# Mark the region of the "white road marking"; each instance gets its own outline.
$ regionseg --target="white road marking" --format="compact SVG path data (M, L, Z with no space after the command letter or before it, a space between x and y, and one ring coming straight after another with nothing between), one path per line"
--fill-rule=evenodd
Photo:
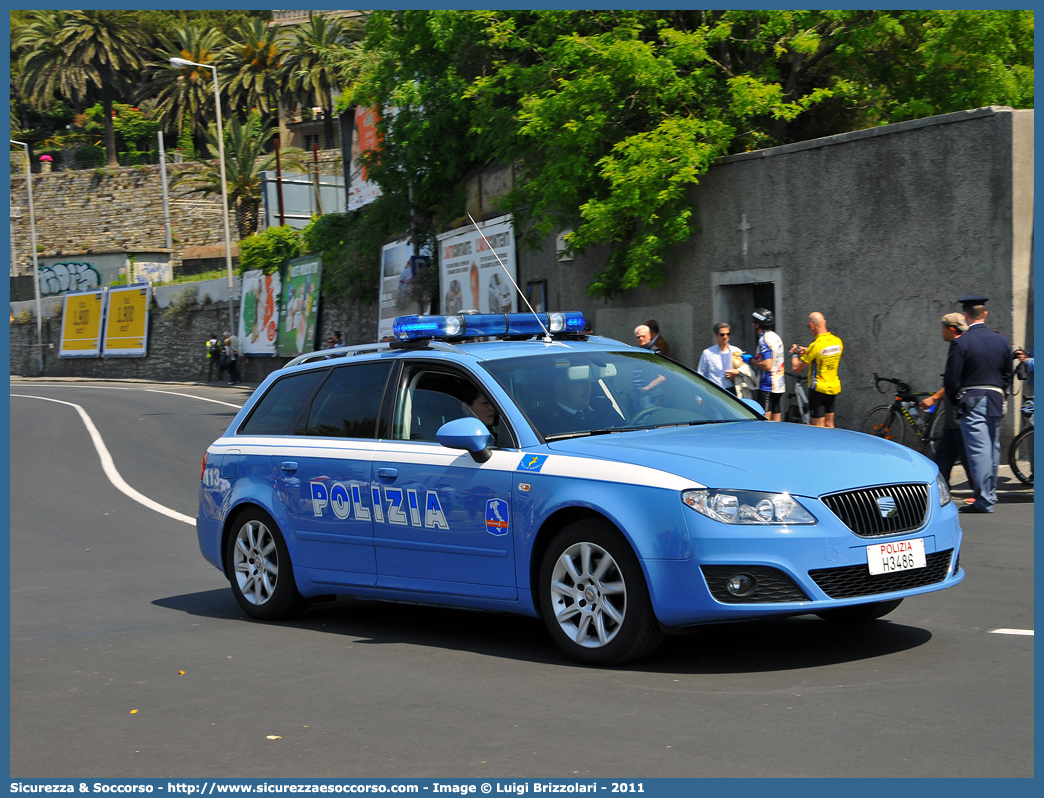
M1019 635L1026 636L1034 636L1034 630L1003 628L990 630L990 633L997 634Z
M238 405L188 394L170 391L164 391L152 389L145 389L145 392L152 392L161 394L174 395L195 399L201 401L210 402L223 405L241 410L242 405Z
M73 403L41 396L15 394L11 393L11 397L30 398L61 404L72 407L78 412L93 441L104 471L112 484L119 490L130 498L148 508L173 519L195 526L196 522L195 518L187 516L160 504L138 492L127 483L118 472L111 456L101 436L93 422L82 406Z

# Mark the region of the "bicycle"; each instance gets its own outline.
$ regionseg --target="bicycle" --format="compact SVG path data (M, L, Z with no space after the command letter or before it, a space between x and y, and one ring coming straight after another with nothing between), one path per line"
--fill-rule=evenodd
M908 384L895 378L881 378L874 372L872 383L880 393L885 393L881 383L892 383L895 387L894 401L890 404L875 407L866 414L861 427L861 432L903 444L907 425L911 427L922 446L934 454L943 429L942 413L934 413L937 406L933 405L924 415L918 408L920 400L932 394L913 392Z
M809 425L811 420L810 406L805 388L807 384L807 376L788 374L785 376L794 379L794 390L786 395L788 407L785 419L788 422Z
M1009 447L1008 462L1015 476L1025 485L1033 488L1033 398L1023 400L1021 411L1025 426L1013 440Z

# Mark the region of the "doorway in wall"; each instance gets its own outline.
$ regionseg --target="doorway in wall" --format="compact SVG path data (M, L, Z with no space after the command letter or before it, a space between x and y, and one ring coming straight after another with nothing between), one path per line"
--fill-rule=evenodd
M731 326L731 343L739 347L745 352L753 354L757 343L752 324L751 314L755 308L767 308L778 318L776 303L776 283L772 281L724 284L717 286L715 306L720 310L714 321L728 321Z

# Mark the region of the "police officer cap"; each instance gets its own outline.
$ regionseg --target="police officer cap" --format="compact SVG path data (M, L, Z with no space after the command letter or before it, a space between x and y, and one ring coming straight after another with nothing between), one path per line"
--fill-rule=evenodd
M753 319L764 324L774 324L774 315L770 310L763 308L757 308L752 313Z
M958 299L957 302L963 305L980 305L984 304L988 301L987 297L980 295L967 295Z

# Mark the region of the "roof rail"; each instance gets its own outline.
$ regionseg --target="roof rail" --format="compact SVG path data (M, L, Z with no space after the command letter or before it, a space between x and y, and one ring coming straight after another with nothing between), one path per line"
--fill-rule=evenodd
M296 357L282 367L287 368L303 364L324 360L368 354L389 350L389 342L380 343L366 344L343 347L339 347L302 354Z

